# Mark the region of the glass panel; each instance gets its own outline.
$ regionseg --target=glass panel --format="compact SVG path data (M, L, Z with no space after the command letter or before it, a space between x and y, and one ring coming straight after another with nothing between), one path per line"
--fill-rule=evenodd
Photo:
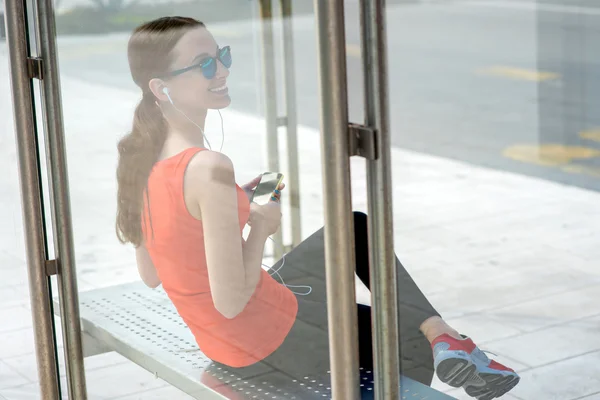
M427 303L431 303L444 319L413 320L408 309L401 314L401 330L420 327L438 346L435 361L439 366L432 386L457 398L498 395L510 390L503 398L537 399L546 398L569 399L594 398L600 390L595 379L599 345L594 334L598 327L598 306L597 233L600 222L598 166L600 151L597 134L597 78L598 8L592 1L441 2L390 4L387 10L390 76L390 104L393 139L396 246L401 260L424 294L412 296L414 303L435 315ZM473 349L469 339L453 340L457 334L468 335L482 352ZM411 344L403 341L403 354L412 352ZM403 372L410 377L409 362L403 363Z
M277 16L273 24L273 50L265 47L259 2L229 1L167 4L96 2L85 5L57 4L57 30L80 302L86 341L92 338L97 346L86 348L86 374L89 395L116 398L209 398L216 392L231 398L305 399L330 396L323 236L323 208L314 15L310 1L293 5L293 35L295 81L286 89L296 91L298 103L298 143L287 143L285 127L276 128L279 142L274 153L268 153L268 126L285 123L284 76L291 69L283 63L282 22ZM286 185L281 194L283 244L290 248L293 231L290 200L292 171L286 146L298 146L301 238L306 240L280 261L269 237L275 231L269 222L279 211L250 204L242 186L270 169L269 157L279 157L279 169ZM232 159L238 188L223 183L230 176L210 154L193 152L204 145ZM154 31L148 26L131 40L134 27L166 15L185 15L206 22L208 31L182 18L158 22ZM137 255L132 244L120 245L114 228L117 212L127 240L142 244ZM279 2L273 1L272 15L281 15ZM274 92L276 112L266 108ZM231 46L232 66L227 70L229 53L225 46ZM264 62L261 57L270 50L274 54ZM163 76L176 70L175 76Z

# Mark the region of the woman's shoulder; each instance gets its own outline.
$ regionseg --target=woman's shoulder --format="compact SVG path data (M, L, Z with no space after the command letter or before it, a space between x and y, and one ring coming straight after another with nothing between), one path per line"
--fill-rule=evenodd
M193 197L200 198L202 193L211 192L222 189L223 185L232 187L236 186L234 168L232 160L226 155L219 152L206 150L195 153L188 163L185 174L184 185L189 194Z
M222 176L227 176L234 173L233 161L228 156L222 153L209 150L205 150L196 152L191 156L187 167L189 173L196 175L199 177L210 180Z

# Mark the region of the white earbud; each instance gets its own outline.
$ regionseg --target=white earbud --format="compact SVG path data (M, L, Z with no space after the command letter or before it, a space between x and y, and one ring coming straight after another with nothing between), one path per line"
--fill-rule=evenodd
M171 98L169 93L169 89L166 87L165 86L162 90L162 91L167 97L169 101L173 106L174 104Z
M271 276L277 275L281 281L282 285L288 288L304 288L308 291L305 293L296 292L290 289L291 292L297 295L306 296L310 295L312 291L312 287L307 285L289 285L285 283L279 271L283 268L285 264L287 253L285 253L282 258L282 264L279 268L275 269L271 266L265 264L261 264L268 268L273 273L269 272ZM271 237L267 237L272 241L275 242Z

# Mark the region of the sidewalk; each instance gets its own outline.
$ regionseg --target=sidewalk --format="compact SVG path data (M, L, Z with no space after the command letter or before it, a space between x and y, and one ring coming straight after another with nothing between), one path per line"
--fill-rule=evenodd
M600 194L530 178L393 148L394 216L395 244L400 258L439 311L457 328L521 373L522 383L505 399L544 400L599 399L600 387L600 274L597 261L600 257ZM139 94L105 87L63 77L62 83L76 254L80 291L138 280L132 249L118 243L114 234L116 142L130 127L132 114ZM3 146L0 181L1 220L0 267L0 399L37 399L37 386L19 196L18 176L5 48L0 48L0 142ZM183 399L188 397L116 354L111 353L86 359L90 399ZM243 183L266 169L264 122L251 116L224 109L225 139L223 150L235 163L238 181ZM302 232L305 238L323 224L323 205L319 132L299 126L299 150L301 169ZM366 211L366 175L362 159L352 159L353 208ZM221 137L218 113L210 112L206 130L214 149L219 147ZM437 383L435 387L461 399L466 398L462 392Z

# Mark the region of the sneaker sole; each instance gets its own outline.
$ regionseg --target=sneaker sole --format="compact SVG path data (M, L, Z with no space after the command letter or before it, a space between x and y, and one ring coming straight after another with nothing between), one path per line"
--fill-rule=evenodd
M491 373L476 373L464 385L465 392L470 396L477 398L479 400L490 400L495 398L499 398L511 390L519 383L520 379L518 375L511 373L507 375Z
M458 358L450 358L440 361L436 368L436 373L439 379L446 384L455 387L461 387L467 382L476 371L476 366L469 360Z
M440 361L436 369L436 373L439 379L446 384L453 387L464 387L467 394L480 400L490 400L502 396L515 387L519 383L520 378L517 374L509 372L487 372L479 371L477 367L471 360L465 358L459 357L449 357Z

